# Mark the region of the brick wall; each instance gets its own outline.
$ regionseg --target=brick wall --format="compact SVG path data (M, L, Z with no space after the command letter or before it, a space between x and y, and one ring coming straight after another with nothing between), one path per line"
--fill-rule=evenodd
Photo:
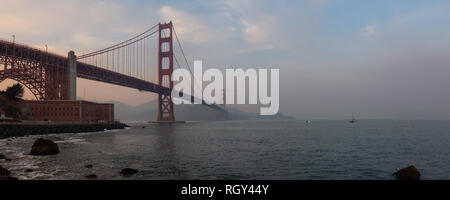
M101 104L85 101L81 101L53 100L51 101L27 101L26 103L28 108L31 113L31 120L37 120L42 121L46 119L52 121L77 122L89 122L110 121L114 121L114 115L110 113L114 112L114 104Z

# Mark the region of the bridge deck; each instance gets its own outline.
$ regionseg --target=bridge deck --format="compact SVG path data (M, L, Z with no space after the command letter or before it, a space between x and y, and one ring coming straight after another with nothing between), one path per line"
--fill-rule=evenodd
M25 45L2 40L0 40L0 62L3 66L0 70L0 74L3 74L7 71L11 70L11 66L7 69L5 69L5 63L9 63L13 61L16 63L12 68L12 70L25 68L28 66L20 66L32 63L39 65L44 65L55 68L64 69L67 67L68 59L67 57L62 56ZM166 87L130 76L91 65L81 62L77 62L77 77L91 80L98 81L140 90L141 91L146 91L161 94L171 94L171 89ZM220 106L214 105L209 105L204 101L202 100L203 104L211 108L218 110L223 110ZM195 97L191 96L192 103Z

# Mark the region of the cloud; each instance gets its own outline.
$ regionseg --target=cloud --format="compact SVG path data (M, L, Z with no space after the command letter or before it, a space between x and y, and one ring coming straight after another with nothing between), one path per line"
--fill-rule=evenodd
M245 0L241 1L233 0L227 0L224 2L227 7L230 13L235 13L235 23L241 31L239 36L241 40L245 41L247 45L242 49L241 48L240 52L246 52L258 50L269 49L274 48L274 44L273 35L277 29L276 25L277 19L275 16L265 11L268 8L265 6L258 6L258 2L251 0Z
M255 45L258 49L269 49L274 47L273 43L272 45L273 39L272 41L276 22L276 18L274 16L266 15L267 16L262 16L256 21L249 21L245 19L241 21L241 23L244 27L243 29L244 39L251 44Z
M284 51L289 51L308 46L305 44L311 42L311 38L317 36L318 27L318 23L320 12L326 1L320 0L310 0L290 2L285 1L277 2L270 1L240 0L227 0L223 2L229 13L232 13L240 33L239 38L244 44L239 52L245 52L265 50Z
M369 25L365 25L362 29L362 31L364 35L369 37L371 36L375 36L376 34L376 25L372 24L367 24Z
M72 37L72 41L82 46L89 46L91 44L95 43L100 39L93 36L87 34L81 33L79 34L77 34Z
M232 29L227 29L216 25L212 25L208 24L199 17L181 10L177 10L170 6L164 6L158 10L158 14L167 21L171 21L175 24L175 28L179 37L181 37L184 42L197 43L218 43L226 41L230 39L232 34L233 36Z
M56 52L62 54L66 54L68 50L99 48L99 46L110 43L110 39L104 33L117 33L116 27L126 27L124 20L125 11L119 4L115 2L95 0L91 1L85 0L69 0L65 1L45 0L41 1L21 0L7 0L2 2L0 9L0 25L2 28L0 31L0 37L15 35L18 42L34 45L42 46L46 43L53 46L52 52ZM95 42L91 40L89 42L80 40L84 38L96 38Z

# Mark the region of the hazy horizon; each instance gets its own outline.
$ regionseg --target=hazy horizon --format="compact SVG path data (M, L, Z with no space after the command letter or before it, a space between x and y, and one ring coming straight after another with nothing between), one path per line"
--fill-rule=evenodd
M5 0L0 9L0 38L11 40L14 34L17 42L44 49L47 44L49 51L63 55L72 49L78 55L100 49L132 37L159 22L173 21L191 64L196 60L203 60L204 68L216 68L223 69L232 67L251 68L266 68L271 67L280 69L280 113L300 119L348 119L354 114L361 119L450 119L449 65L450 41L450 2L442 0L429 1L411 0L387 1L325 0L307 0L299 2L283 1L276 2L248 0L196 1L195 5L189 1L165 2L135 0L131 1L78 0L58 1ZM108 84L78 79L77 95L83 99L101 102L116 101L135 106L148 102L156 98L155 94L147 93ZM254 106L240 107L244 111L259 112ZM12 83L7 81L0 84L0 90ZM25 98L32 98L29 93Z

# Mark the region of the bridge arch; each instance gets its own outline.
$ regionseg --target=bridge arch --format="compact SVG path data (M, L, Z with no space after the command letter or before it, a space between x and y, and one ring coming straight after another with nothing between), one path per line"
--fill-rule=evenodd
M20 84L24 86L36 99L37 100L42 100L45 94L45 91L42 91L42 88L38 88L40 87L34 83L35 82L30 81L29 77L24 76L23 78L11 77L6 77L4 76L0 78L0 83L2 83L7 80L11 80L15 81Z

